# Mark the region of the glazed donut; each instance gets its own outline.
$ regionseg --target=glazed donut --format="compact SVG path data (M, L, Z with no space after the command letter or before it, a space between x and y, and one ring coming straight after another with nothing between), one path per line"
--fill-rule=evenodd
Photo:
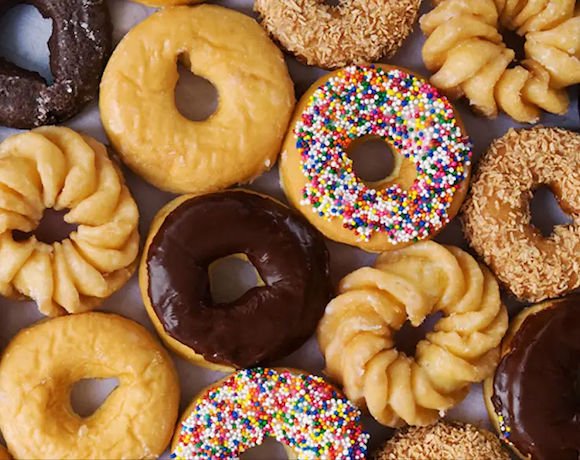
M12 457L4 447L0 446L0 460L12 460Z
M573 17L575 0L524 0L520 1L492 0L435 0L436 8L421 18L421 28L428 37L423 49L423 59L427 68L435 73L430 80L433 85L454 97L466 96L475 112L490 118L496 118L500 108L518 122L535 123L540 119L540 109L561 115L568 111L569 97L565 87L580 83L580 17ZM515 57L515 52L504 45L502 36L498 31L498 27L516 31L520 35L525 36L525 60L515 67L509 67Z
M78 114L97 94L101 77L112 48L112 27L107 6L104 0L12 0L1 2L0 16L18 3L28 3L38 9L42 16L52 20L52 34L48 42L50 54L50 67L54 80L50 85L37 73L19 67L0 57L0 125L26 129L44 125L60 123Z
M412 30L418 17L421 0L344 0L335 6L314 0L255 0L254 9L260 14L262 25L284 48L309 65L318 66L325 69L335 69L348 65L375 62L384 56L392 57Z
M502 344L502 359L494 376L489 377L484 384L484 394L489 415L498 432L517 455L525 460L573 460L580 456L580 408L578 404L580 377L580 342L578 335L580 328L580 297L575 295L563 299L548 301L524 310L511 322L509 331Z
M203 196L183 196L172 201L155 216L146 244L140 268L140 283L143 299L151 320L167 346L185 359L202 366L224 371L248 367L282 358L297 349L313 334L331 295L328 254L322 237L303 219L285 206L265 196L240 190L231 190ZM211 296L208 272L212 263L218 259L234 255L241 256L253 264L262 282L238 299L227 304L215 303Z
M273 437L285 446L289 459L357 460L366 458L368 435L363 430L358 409L333 387L321 378L290 369L268 369L256 368L240 371L217 382L199 393L185 412L173 440L171 458L181 460L212 460L218 458L238 458L244 451L262 444L265 437Z
M99 306L102 301L125 284L135 271L139 249L138 209L126 185L121 172L108 157L107 148L93 139L63 127L45 127L9 137L0 144L0 268L0 294L10 298L30 298L36 302L41 313L50 316L89 311ZM79 225L65 240L49 244L40 241L33 235L23 241L15 240L13 231L34 232L47 208L59 210L69 209L64 218L65 222Z
M441 421L426 427L409 427L403 430L399 430L385 445L374 454L372 460L395 460L399 459L412 460L455 460L459 459L470 460L511 460L508 452L504 450L498 438L493 434L485 430L479 429L471 425L454 422L446 422Z
M295 101L293 85L281 52L270 40L258 24L246 15L214 5L202 5L194 7L176 7L156 12L128 33L115 50L105 71L101 85L100 106L104 128L123 161L139 175L159 188L176 193L209 193L239 183L248 182L274 165ZM218 88L219 108L207 121L193 122L182 116L175 105L174 90L179 77L176 62L179 58L195 74L210 80Z
M5 350L0 365L0 386L2 393L0 400L0 425L8 446L16 459L157 459L170 441L178 414L179 392L178 378L170 356L142 326L114 314L93 313L66 316L39 323L18 333ZM81 379L102 379L117 378L120 383L93 415L82 419L71 407L70 395L73 385Z
M465 234L471 245L500 280L518 299L533 302L560 296L580 286L579 264L580 234L580 135L562 129L537 127L532 129L519 131L511 130L501 138L493 142L488 151L482 159L468 199L465 204L462 215ZM546 238L532 225L529 204L535 189L542 184L549 186L558 200L561 207L574 221L569 224L556 226L551 236Z
M377 252L398 248L435 236L458 211L466 193L470 167L471 148L462 124L449 102L423 80L405 70L385 65L350 67L329 74L317 81L300 101L284 143L279 166L282 186L290 202L298 209L329 239ZM383 180L366 184L358 178L348 153L358 142L380 137L392 147L395 166L392 173Z
M346 396L360 407L366 407L374 418L383 425L397 427L404 425L428 425L439 419L444 412L458 404L468 393L470 383L480 382L492 373L499 359L499 346L508 326L508 312L501 302L498 283L488 269L459 248L442 246L434 242L422 242L406 248L381 254L373 268L362 268L346 276L339 284L337 297L329 303L318 329L318 341L326 362L325 374L343 386ZM417 327L430 315L440 311L444 316L417 346L415 357L409 357L395 348L393 337L406 321Z

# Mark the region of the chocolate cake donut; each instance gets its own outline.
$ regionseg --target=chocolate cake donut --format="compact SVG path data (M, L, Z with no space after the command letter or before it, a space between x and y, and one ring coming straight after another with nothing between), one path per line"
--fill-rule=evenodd
M7 0L0 3L0 16L18 3L27 3L37 8L43 17L52 19L53 32L48 42L50 54L50 68L55 81L50 85L36 72L24 69L0 57L0 125L24 129L63 122L80 112L86 104L96 96L101 76L112 48L112 28L105 0Z
M171 349L186 359L206 367L223 370L249 367L278 359L294 351L313 334L329 300L331 292L328 274L328 254L322 237L302 217L285 206L265 196L240 190L229 191L199 196L183 196L169 203L155 218L146 245L140 269L141 292L150 317L160 335ZM213 261L232 255L245 257L253 264L263 283L249 290L238 299L227 304L218 304L212 299L208 271Z
M580 328L580 296L575 295L554 301L548 301L525 310L512 321L509 332L502 346L503 357L493 378L487 380L484 387L488 412L500 435L521 458L539 460L578 460L580 453L580 339L578 335Z

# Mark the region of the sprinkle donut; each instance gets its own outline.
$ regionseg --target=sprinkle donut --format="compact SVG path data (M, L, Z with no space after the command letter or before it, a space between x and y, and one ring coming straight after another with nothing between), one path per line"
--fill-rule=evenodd
M403 69L385 65L353 66L331 73L317 81L301 100L284 143L280 165L281 184L290 202L297 208L329 239L377 252L398 248L433 237L455 216L465 196L471 167L471 146L461 121L449 101L423 79ZM392 148L395 165L393 172L380 182L365 183L358 178L348 153L356 144L372 138L381 138Z
M255 368L240 371L218 382L201 392L186 411L173 441L171 458L179 460L204 459L237 459L245 451L262 443L266 437L273 437L283 444L290 458L340 460L356 460L366 458L368 435L362 429L359 410L333 387L321 378L288 369Z

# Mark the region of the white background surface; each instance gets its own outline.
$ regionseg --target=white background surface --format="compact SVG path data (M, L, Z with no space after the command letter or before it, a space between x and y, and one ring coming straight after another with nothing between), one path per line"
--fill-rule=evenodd
M24 67L35 70L48 77L48 50L46 43L51 31L51 21L42 19L32 6L19 6L0 19L0 55ZM12 302L0 298L0 348L4 348L10 339L22 328L41 318L33 302ZM493 139L503 135L513 123L505 116L493 121L478 118L470 114L462 101L458 106L474 144L475 162ZM173 197L154 188L125 169L128 184L139 205L141 215L140 228L142 239L146 236L151 220L158 210ZM124 315L152 329L142 303L136 275L130 282L104 303L103 309ZM180 107L195 114L207 113L214 102L212 88L185 74L178 88ZM114 40L115 44L134 25L146 18L154 10L125 0L108 0L114 27ZM194 395L204 387L219 378L221 374L208 371L175 357L175 362L179 372L182 390L181 407L183 410ZM358 267L372 264L374 256L344 245L328 242L331 258L331 273L334 282ZM480 386L476 385L462 404L449 413L448 417L488 427L489 423L483 403ZM300 368L319 375L324 361L318 350L316 341L313 337L309 342L293 354L277 364ZM395 57L387 62L401 65L428 76L422 63L420 50L424 39L417 26L415 31ZM549 229L552 222L560 223L565 219L550 193L538 193L538 198L533 201L532 209L538 226ZM66 124L74 129L85 132L106 143L106 138L100 122L97 105L94 101L84 112ZM320 69L301 65L293 57L287 56L287 62L296 87L298 97L324 72ZM81 406L96 405L115 384L110 381L83 386L75 394L75 400ZM543 115L542 124L578 129L577 90L572 90L572 108L566 116L560 117ZM285 200L278 185L278 175L275 168L247 187ZM278 460L286 457L275 443L268 444L247 454L243 458ZM436 241L467 247L456 219L442 233ZM386 439L391 430L380 426L367 417L364 425L372 433L371 446L375 447ZM230 0L216 3L233 8L252 16L252 0ZM0 141L17 131L0 127ZM517 302L506 300L512 312L518 308ZM372 171L367 160L364 169ZM422 11L428 11L429 5L425 4ZM359 156L358 164L366 161Z

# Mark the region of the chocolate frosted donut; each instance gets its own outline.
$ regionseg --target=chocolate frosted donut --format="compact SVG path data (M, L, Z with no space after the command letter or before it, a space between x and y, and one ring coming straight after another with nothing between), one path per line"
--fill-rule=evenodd
M111 51L111 38L112 28L107 7L104 0L7 0L0 3L0 16L16 4L27 3L37 8L43 17L52 19L53 32L48 42L50 54L50 68L55 81L50 85L36 72L21 68L0 57L0 125L16 128L31 128L43 125L61 123L79 113L85 105L96 96L101 76Z
M503 345L504 356L497 369L494 379L489 379L485 386L486 400L491 417L501 435L520 457L536 460L578 460L580 452L580 296L576 295L559 300L546 302L526 310L512 321L510 332Z
M140 286L147 310L160 335L173 350L189 360L204 366L221 370L249 367L281 358L299 347L312 335L330 297L330 286L328 274L328 254L322 237L300 216L281 204L267 197L239 190L232 190L203 196L183 196L169 203L157 216L152 226L140 268ZM211 263L223 257L244 254L254 266L265 285L253 287L238 299L228 304L216 304L211 297L208 270Z

